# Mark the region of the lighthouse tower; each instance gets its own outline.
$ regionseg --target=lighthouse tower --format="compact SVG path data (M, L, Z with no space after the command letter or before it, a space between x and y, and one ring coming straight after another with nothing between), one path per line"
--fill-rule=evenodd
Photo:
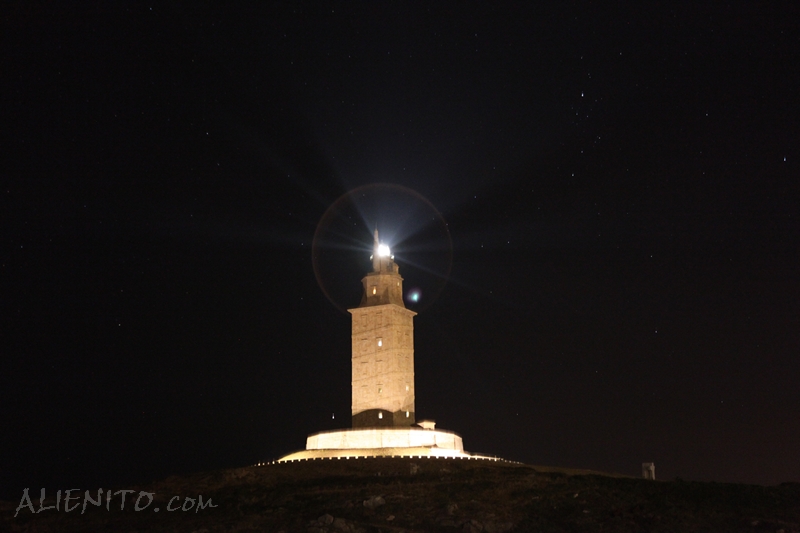
M363 295L359 306L349 310L352 316L352 428L319 432L307 436L306 449L282 457L278 462L330 458L387 457L431 457L490 458L464 452L462 438L454 432L435 428L435 422L428 420L416 422L415 412L413 318L417 314L405 308L402 297L402 278L388 246L381 242L376 228L374 235L372 269L363 279Z
M402 278L388 246L380 242L378 231L375 228L372 259L373 270L362 279L364 292L359 307L349 310L352 316L352 424L354 428L381 427L407 427L415 424L413 319L416 313L405 308L402 296Z

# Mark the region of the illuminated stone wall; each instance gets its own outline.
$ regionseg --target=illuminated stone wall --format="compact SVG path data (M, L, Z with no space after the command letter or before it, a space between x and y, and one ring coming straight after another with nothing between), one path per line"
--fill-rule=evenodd
M415 423L413 320L414 312L394 304L387 304L351 309L352 318L352 405L353 427L409 426Z
M438 448L463 452L463 442L460 436L452 432L439 430L426 430L418 428L374 428L370 429L358 429L324 432L308 436L306 450L331 449L364 449L387 448L411 448L415 447L430 448Z

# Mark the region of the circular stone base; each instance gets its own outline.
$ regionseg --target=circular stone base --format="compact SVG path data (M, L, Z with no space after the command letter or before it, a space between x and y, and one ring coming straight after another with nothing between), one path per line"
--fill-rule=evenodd
M293 453L281 458L278 462L324 458L391 457L425 457L478 458L464 451L461 437L453 432L442 430L413 427L403 428L365 428L328 431L308 435L306 450Z
M323 459L325 458L332 459L336 458L341 459L372 457L404 457L457 458L474 458L468 453L460 451L437 448L416 447L412 448L406 447L402 448L375 448L353 449L325 449L305 450L293 453L280 458L277 462L287 462L305 460Z
M306 450L335 449L406 448L434 447L463 452L463 445L461 437L453 432L441 430L412 427L376 428L363 428L327 431L313 434L308 436Z

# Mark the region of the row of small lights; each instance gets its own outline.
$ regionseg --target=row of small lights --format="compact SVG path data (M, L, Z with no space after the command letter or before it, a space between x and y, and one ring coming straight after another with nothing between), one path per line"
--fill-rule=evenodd
M395 456L366 456L325 457L302 458L283 461L260 462L251 466L267 466L281 463L323 460L340 460L382 458L398 458L421 459L448 459L471 460L484 460L498 462L497 461L514 464L523 464L519 462L506 460L498 457L478 456L457 456L453 457L445 456Z

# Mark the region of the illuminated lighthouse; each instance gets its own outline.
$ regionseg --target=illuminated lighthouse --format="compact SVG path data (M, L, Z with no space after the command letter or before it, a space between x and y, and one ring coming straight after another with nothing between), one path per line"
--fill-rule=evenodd
M435 422L428 420L416 422L415 412L413 317L417 314L405 308L402 289L403 280L388 246L381 242L376 228L374 235L371 271L362 279L363 293L360 306L349 310L352 316L352 428L320 432L308 435L305 449L282 457L279 462L329 458L388 457L425 457L490 458L464 452L462 438L454 432L435 428Z
M352 316L352 424L354 428L369 427L395 427L410 426L415 423L413 318L416 313L405 308L402 296L402 278L388 246L380 242L378 232L375 228L372 261L373 269L362 280L364 290L360 306L349 310Z

